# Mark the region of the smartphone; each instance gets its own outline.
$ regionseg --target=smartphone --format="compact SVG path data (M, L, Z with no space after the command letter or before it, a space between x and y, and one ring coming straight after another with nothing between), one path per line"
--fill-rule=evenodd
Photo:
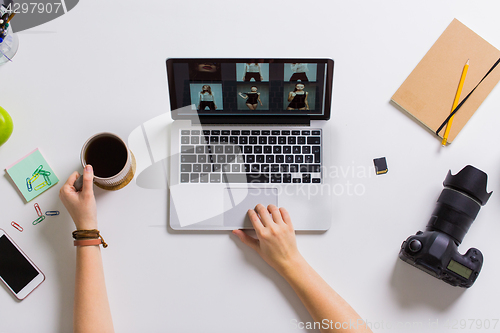
M17 299L21 300L25 298L45 280L45 276L43 274L6 233L3 229L0 229L0 278L12 292Z

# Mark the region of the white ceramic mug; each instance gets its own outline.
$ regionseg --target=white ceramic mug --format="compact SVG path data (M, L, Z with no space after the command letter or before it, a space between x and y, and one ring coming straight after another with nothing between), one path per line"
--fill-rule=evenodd
M87 140L83 146L81 152L81 162L84 169L87 164L92 164L94 171L94 183L105 189L117 186L123 183L132 169L132 160L131 153L125 142L119 136L106 132L102 132L94 135ZM80 191L83 185L83 175L76 180L74 185L76 190ZM88 158L93 151L97 157ZM104 170L107 166L111 166L111 170ZM91 162L93 158L94 163Z

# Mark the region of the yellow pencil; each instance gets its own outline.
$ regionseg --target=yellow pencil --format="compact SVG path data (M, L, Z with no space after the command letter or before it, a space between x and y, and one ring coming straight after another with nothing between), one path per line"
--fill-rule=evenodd
M465 79L468 69L469 65L469 61L468 59L466 63L464 66L455 98L452 108L451 112L456 108L458 104ZM451 127L453 120L454 116L452 116L449 120L446 127L442 142L442 146L445 146L447 143L447 141Z
M9 17L6 22L7 23L9 23L16 14L16 13L13 12Z

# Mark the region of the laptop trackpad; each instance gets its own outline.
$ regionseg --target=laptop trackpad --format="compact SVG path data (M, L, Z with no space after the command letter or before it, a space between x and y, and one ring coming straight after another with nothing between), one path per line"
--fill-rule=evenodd
M224 226L230 226L236 229L241 228L252 228L252 225L248 217L247 212L250 209L254 209L257 204L261 204L267 207L267 205L272 204L278 206L278 194L276 188L244 188L240 189L236 188L226 188L224 192Z

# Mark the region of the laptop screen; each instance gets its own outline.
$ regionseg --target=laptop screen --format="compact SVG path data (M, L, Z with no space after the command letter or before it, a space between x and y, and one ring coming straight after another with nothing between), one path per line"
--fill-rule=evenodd
M176 111L174 119L202 116L216 117L225 116L307 116L311 119L329 119L330 114L333 74L333 60L329 59L167 59L167 73L169 86L171 109Z

